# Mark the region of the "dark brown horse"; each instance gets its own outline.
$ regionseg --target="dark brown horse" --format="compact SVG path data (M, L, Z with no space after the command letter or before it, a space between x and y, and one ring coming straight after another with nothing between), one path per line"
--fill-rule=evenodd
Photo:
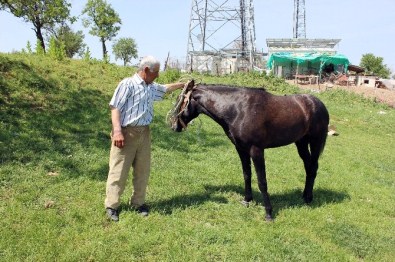
M306 180L303 195L305 203L310 203L313 198L313 188L318 168L318 159L324 148L327 136L329 120L329 114L324 104L314 96L306 94L279 96L271 94L263 89L251 88L232 87L221 85L194 85L192 80L184 90L185 94L178 113L172 120L172 130L179 132L186 128L189 122L201 113L207 115L220 125L235 146L241 160L245 185L244 202L247 206L252 199L251 178L251 158L257 174L259 188L262 194L266 213L266 220L272 220L272 207L267 189L267 185L264 156L264 149L273 148L295 143L299 154L303 161L306 174Z

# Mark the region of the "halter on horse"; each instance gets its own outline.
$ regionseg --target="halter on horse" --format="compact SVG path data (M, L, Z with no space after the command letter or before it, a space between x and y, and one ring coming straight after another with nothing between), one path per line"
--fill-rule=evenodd
M190 96L192 92L192 90L195 84L194 80L189 80L185 85L182 91L178 97L177 100L176 105L168 114L168 121L171 127L175 126L178 121L184 130L188 127L187 126L180 118L180 116L186 109L188 105L190 100Z

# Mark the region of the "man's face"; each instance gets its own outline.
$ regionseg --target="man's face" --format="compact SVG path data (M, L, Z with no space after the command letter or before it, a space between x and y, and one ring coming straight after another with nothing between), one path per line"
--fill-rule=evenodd
M159 75L160 66L156 64L152 71L147 67L145 69L145 74L146 78L145 81L147 84L151 84Z

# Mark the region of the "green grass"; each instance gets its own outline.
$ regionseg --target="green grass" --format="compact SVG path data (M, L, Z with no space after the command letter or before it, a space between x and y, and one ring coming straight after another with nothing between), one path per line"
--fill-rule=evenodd
M152 126L153 148L153 160L147 200L151 208L150 217L144 218L128 210L126 203L131 191L130 184L123 197L120 223L111 223L106 220L104 210L105 184L108 170L110 118L108 103L113 91L120 79L133 73L135 69L73 60L60 63L42 57L1 54L0 62L0 261L259 261L393 261L395 242L394 212L395 196L395 110L388 107L346 92L333 90L316 94L327 105L331 118L340 135L329 137L322 157L315 188L315 199L311 205L305 205L301 197L304 181L303 166L294 145L265 151L269 189L274 210L275 222L265 223L261 197L255 175L253 181L254 204L247 208L239 204L243 197L243 181L238 157L232 145L218 125L205 116L201 116L183 133L173 133L166 124L166 115L173 105L177 94L173 94L155 106L155 118ZM279 79L250 74L240 74L227 77L193 76L205 82L252 86L266 86L268 90L280 94L303 92ZM174 72L161 75L160 82L176 81L180 75Z

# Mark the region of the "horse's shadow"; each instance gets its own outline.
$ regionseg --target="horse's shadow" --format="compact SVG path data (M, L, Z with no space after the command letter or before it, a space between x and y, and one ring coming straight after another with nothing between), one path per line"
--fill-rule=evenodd
M189 207L202 204L206 202L228 203L228 199L224 197L220 197L216 195L219 192L235 192L240 194L240 200L243 200L244 188L235 185L217 186L205 185L205 193L200 193L185 195L180 195L164 200L150 203L151 206L154 212L158 212L165 215L171 215L174 210L183 210ZM306 206L302 198L302 190L293 190L284 193L274 194L270 195L271 202L273 207L273 215L275 216L283 209ZM314 191L314 199L312 203L308 205L312 208L316 208L329 203L339 203L351 197L346 192L338 192L328 189L322 189L320 188ZM262 194L258 191L253 190L254 201L256 204L263 205Z

